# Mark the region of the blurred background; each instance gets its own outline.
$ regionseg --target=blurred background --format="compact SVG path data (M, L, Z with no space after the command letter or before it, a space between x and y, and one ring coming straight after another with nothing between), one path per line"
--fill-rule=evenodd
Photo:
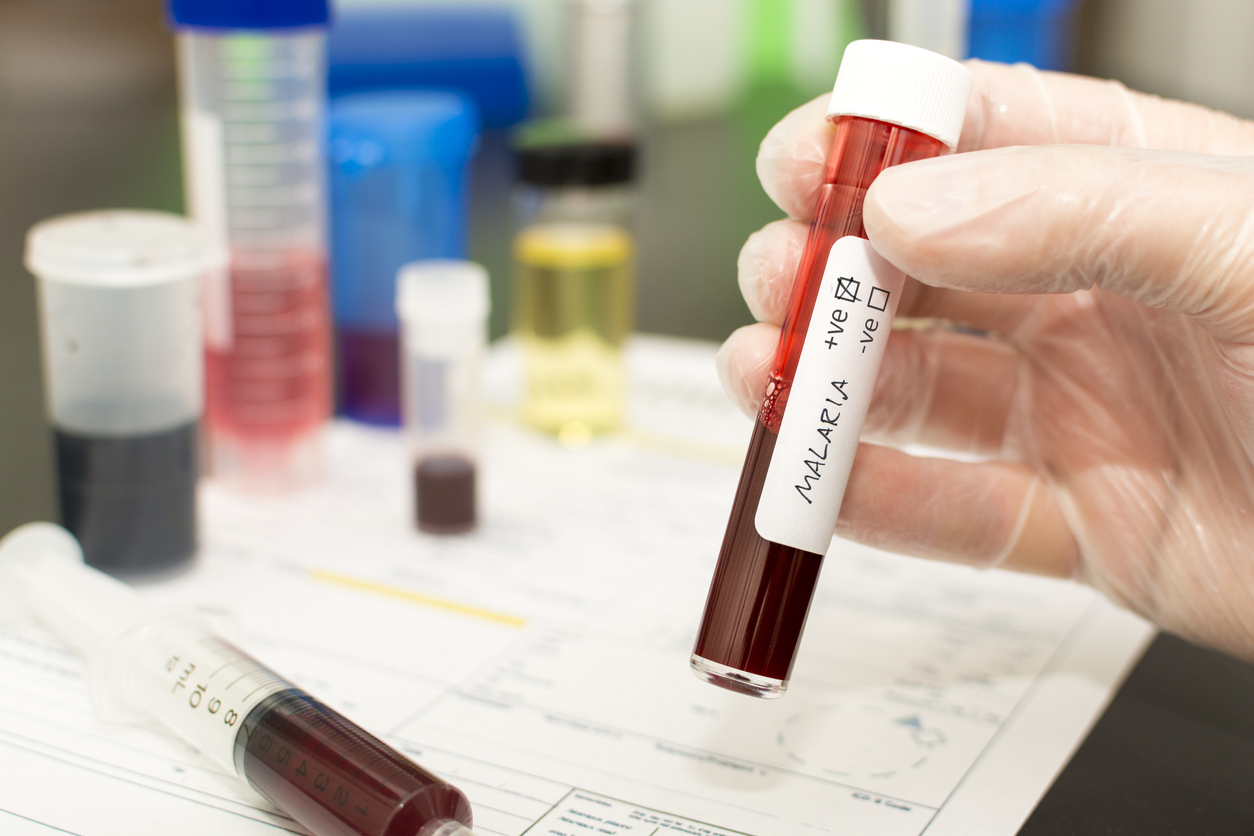
M716 340L752 320L736 288L735 260L746 235L782 215L758 186L753 164L759 141L774 122L799 104L830 89L845 42L866 35L909 40L956 55L1015 60L1119 80L1133 88L1254 117L1254 56L1244 34L1254 30L1254 4L1244 0L972 0L958 26L937 43L934 28L921 29L874 0L637 0L631 7L635 45L633 106L641 152L635 220L638 261L637 327L640 331ZM33 223L60 213L116 206L183 212L174 47L161 0L0 0L0 532L32 519L56 519L52 450L43 411L35 282L21 264L25 232ZM458 9L475 4L507 10L515 23L526 91L496 113L482 103L485 130L472 169L470 257L486 265L492 278L494 338L508 330L511 218L508 199L514 176L510 137L520 119L557 114L566 108L570 92L569 0L461 0ZM427 0L341 0L335 7L345 21L374 6L438 7ZM901 0L919 19L954 6L947 0ZM337 34L332 27L330 47L334 83Z

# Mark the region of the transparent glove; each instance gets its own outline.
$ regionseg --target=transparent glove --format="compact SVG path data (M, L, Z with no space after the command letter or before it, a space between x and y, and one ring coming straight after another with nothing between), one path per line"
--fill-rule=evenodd
M907 554L1081 579L1168 630L1248 659L1254 657L1254 158L1254 124L1194 106L1130 92L1116 83L974 61L975 87L957 154L888 169L865 197L864 223L875 249L912 276L897 315L951 322L990 334L985 338L943 327L892 333L867 422L867 440L859 450L836 530L842 537ZM739 258L739 284L759 323L734 332L718 355L724 386L745 411L757 411L833 131L824 119L825 97L793 111L763 140L757 168L766 190L791 217L751 235ZM890 447L914 442L974 455L966 461L911 456Z

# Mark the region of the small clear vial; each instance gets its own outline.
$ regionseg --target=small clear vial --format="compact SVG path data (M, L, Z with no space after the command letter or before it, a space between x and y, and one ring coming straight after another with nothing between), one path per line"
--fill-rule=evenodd
M691 661L697 677L726 689L761 698L778 697L786 690L823 559L829 546L905 276L871 249L862 221L862 203L867 190L883 168L939 155L957 144L972 85L972 74L959 63L927 50L893 42L865 40L852 42L845 51L827 113L834 130L807 242L796 276L769 379L745 461Z
M636 148L629 142L570 142L523 146L519 152L519 183L515 196L522 226L514 241L515 273L513 330L524 354L525 396L522 412L525 423L574 444L619 427L623 416L625 383L621 349L634 323L634 245L628 225Z
M416 525L421 531L437 534L465 533L475 527L477 519L477 454L480 414L480 371L486 344L489 291L487 271L479 264L460 260L428 260L409 263L400 269L397 284L397 309L402 331L401 386L403 422L412 457Z

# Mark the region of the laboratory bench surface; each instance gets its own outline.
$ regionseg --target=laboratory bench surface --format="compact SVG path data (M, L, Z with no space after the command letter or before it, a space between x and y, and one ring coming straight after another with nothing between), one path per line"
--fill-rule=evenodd
M134 206L175 211L181 207L174 56L158 0L124 0L108 4L9 3L1 16L13 42L36 43L47 56L81 55L81 60L60 62L54 84L41 85L39 97L18 97L15 84L0 85L5 116L0 125L5 151L23 165L0 168L0 533L22 521L49 516L54 505L50 446L43 421L34 283L21 265L24 233L31 224L54 214L95 207ZM1168 636L1157 637L1021 829L1020 836L1222 836L1254 832L1254 667ZM640 198L641 325L653 330L714 338L749 320L735 287L735 256L748 233L780 215L760 189L752 162L761 136L794 103L767 96L761 107L724 120L676 124L645 137L649 151ZM488 264L501 280L508 274L508 204L492 192L510 175L503 137L487 137L476 170L475 258ZM498 297L496 331L502 331L509 307ZM90 55L78 48L78 33L91 33ZM21 63L9 61L5 74Z
M1020 831L1022 836L1249 836L1254 830L1254 667L1171 636L1159 634Z
M1218 836L1254 833L1254 692L1254 667L1169 636L1158 636L1149 647L1020 830L1021 836ZM725 423L720 419L729 409L711 372L712 344L642 337L632 350L641 370L657 372L638 376L656 384L641 391L640 439L648 439L646 418L670 426L668 411L647 406L674 402L675 391L687 391L692 412L677 412L681 426L701 419L702 438L743 438L743 417ZM359 494L362 484L382 485L379 496L395 498L380 462L394 462L392 440L365 430L339 435L341 455L336 461L354 466L336 470L338 488L316 496L295 525L301 529L306 518L322 518L318 501L345 513L344 496ZM218 526L240 530L224 541L225 553L256 536L266 543L279 542L287 527L250 529L262 516L274 524L279 506L242 516L254 503L223 504L229 497L216 493ZM519 379L507 346L500 346L485 372L494 403L510 403L507 389ZM582 534L565 523L558 527L572 544L562 549L546 538L542 547L583 563ZM611 471L601 468L602 478L653 479L650 471L630 468ZM350 517L356 526L387 534L370 514ZM725 506L710 491L698 490L690 497L705 496L717 518ZM533 520L529 503L509 507L512 518ZM680 372L694 364L705 371L699 387ZM699 470L711 480L722 479L727 467ZM323 533L344 530L342 517L326 517L332 524ZM516 461L519 468L535 461L532 451ZM377 509L370 500L368 511L388 518L389 508ZM328 542L328 553L349 554ZM1031 799L1026 797L1015 816L1021 816ZM689 483L681 480L675 490L686 491ZM643 448L623 447L635 456ZM501 612L524 612L520 605ZM1032 788L1043 787L1047 773ZM384 538L380 553L392 542ZM512 489L498 496L517 496ZM600 525L596 517L584 525ZM680 375L669 379L662 370Z

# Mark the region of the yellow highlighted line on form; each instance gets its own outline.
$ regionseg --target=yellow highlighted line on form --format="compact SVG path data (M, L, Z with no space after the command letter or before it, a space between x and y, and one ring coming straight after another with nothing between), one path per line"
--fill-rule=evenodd
M325 570L311 570L311 576L314 580L442 610L513 627L526 627L527 619L442 599L354 577L343 575Z

